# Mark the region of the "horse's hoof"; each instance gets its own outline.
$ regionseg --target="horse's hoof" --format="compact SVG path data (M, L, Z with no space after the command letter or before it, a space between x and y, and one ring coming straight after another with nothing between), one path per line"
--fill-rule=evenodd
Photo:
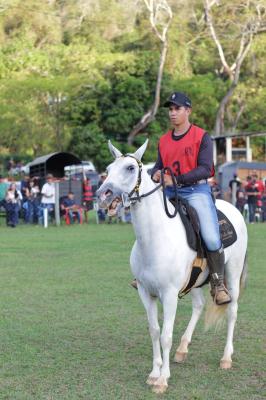
M230 360L221 360L220 363L220 368L223 369L230 369L232 366L232 361Z
M186 353L182 352L176 352L174 359L174 362L179 363L181 363L185 361L187 357L187 351Z
M168 386L167 381L168 380L164 377L160 377L154 382L153 386L152 391L157 394L162 394L166 391Z
M162 394L166 392L168 385L166 384L162 385L154 385L152 389L152 391L156 394Z
M150 386L154 385L158 378L159 377L148 377L148 380L147 378L146 384L150 385Z

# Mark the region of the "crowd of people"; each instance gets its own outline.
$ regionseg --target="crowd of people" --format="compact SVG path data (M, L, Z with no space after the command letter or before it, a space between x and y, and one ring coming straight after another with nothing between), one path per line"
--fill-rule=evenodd
M227 195L223 194L221 190L215 179L211 178L209 183L210 183L214 197L218 199L223 199L231 201L241 213L244 217L246 222L251 224L257 222L266 222L266 186L264 181L260 179L255 171L252 174L246 177L246 180L241 181L235 173L233 178L229 183Z
M11 182L6 178L0 177L0 208L6 212L6 225L13 228L17 226L19 219L23 220L25 224L44 224L45 215L54 217L55 209L55 191L54 178L52 174L47 174L44 185L38 178L30 178L26 175L19 183ZM75 222L82 223L84 214L86 223L88 220L87 212L93 208L93 194L89 179L84 178L83 185L83 192L82 205L77 204L74 193L69 191L67 195L61 197L59 202L60 214L65 220L68 225Z
M52 219L55 217L55 191L54 178L52 174L47 174L45 182L42 185L40 179L26 176L19 182L11 181L7 178L0 177L0 209L5 212L7 226L14 228L17 226L20 220L27 224L34 224L45 225L45 218ZM91 183L89 178L83 173L81 205L75 198L75 194L70 190L66 196L61 196L59 200L60 215L65 221L67 225L78 223L89 223L89 212L95 208L95 201ZM118 215L114 216L107 215L107 211L96 207L97 222L102 223L131 222L130 209L119 209ZM105 173L100 175L99 187L106 177Z
M26 224L44 224L45 209L48 215L54 216L55 202L55 196L54 179L52 175L48 173L45 183L41 186L39 178L30 178L26 175L18 184L0 176L0 208L6 212L6 224L10 227L16 227L20 219ZM209 183L212 189L213 196L218 199L224 199L232 202L237 207L244 217L247 223L262 222L266 222L266 190L265 183L259 179L255 171L242 182L236 174L229 184L228 190L223 194L218 184L214 178L210 178ZM83 190L82 205L77 204L74 193L70 191L67 195L60 198L60 214L67 224L89 222L88 213L95 208L96 208L97 218L97 223L108 223L108 224L120 222L131 223L131 216L129 207L122 207L120 204L116 215L108 215L107 211L96 207L94 197L90 181L84 173L82 186ZM107 177L105 173L100 175L99 187Z

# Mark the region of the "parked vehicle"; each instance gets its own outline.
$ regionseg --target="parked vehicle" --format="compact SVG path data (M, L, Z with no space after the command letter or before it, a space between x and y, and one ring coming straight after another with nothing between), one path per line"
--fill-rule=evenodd
M81 173L89 171L96 171L94 164L90 161L82 161L82 163L77 165L71 165L67 166L64 168L65 174L66 176L73 175L78 174L76 173Z

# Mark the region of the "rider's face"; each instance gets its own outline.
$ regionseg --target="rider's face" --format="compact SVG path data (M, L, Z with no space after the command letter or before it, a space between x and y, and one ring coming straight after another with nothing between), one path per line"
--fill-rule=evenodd
M169 106L169 117L171 122L174 126L178 126L187 123L189 120L189 116L191 112L191 109L187 107L182 106L178 106L173 104Z

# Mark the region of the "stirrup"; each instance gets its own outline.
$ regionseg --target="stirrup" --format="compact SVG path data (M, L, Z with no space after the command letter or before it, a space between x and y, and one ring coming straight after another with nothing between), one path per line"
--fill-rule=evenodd
M229 292L224 285L225 284L220 284L218 287L218 285L211 290L211 294L216 305L222 305L230 303L231 301L232 300L230 295Z

